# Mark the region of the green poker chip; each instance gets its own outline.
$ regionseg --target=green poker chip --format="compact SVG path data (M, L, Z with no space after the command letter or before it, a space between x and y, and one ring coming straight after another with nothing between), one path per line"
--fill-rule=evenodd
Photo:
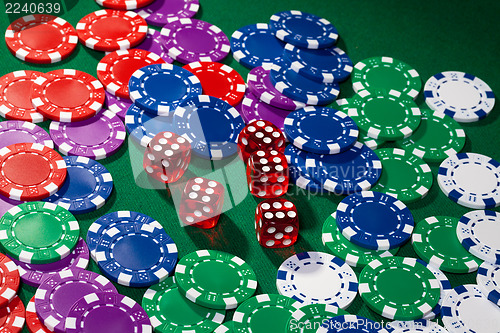
M266 333L273 332L286 332L288 323L290 318L295 311L303 305L299 302L288 297L276 294L261 294L247 300L238 307L233 316L234 328L236 332Z
M385 148L374 150L379 158L382 164L382 173L377 183L370 190L389 194L405 203L411 203L419 200L425 197L428 193L433 183L433 175L431 169L422 159L403 149L395 148Z
M199 305L195 304L188 300L179 292L178 287L173 277L169 277L160 283L152 286L145 293L142 300L142 306L148 315L156 333L179 332L208 333L212 332L224 321L225 315L225 311L206 308Z
M379 90L370 92L366 90L362 90L349 100L347 108L347 113L357 124L361 132L365 133L370 137L387 141L393 141L409 137L419 126L421 118L420 110L412 99L396 91L383 92Z
M443 271L453 273L468 273L476 271L483 261L477 258L471 254L463 247L458 238L457 233L458 218L445 216L433 216L420 221L415 228L412 237L412 244L415 251L420 258Z
M10 256L24 263L37 264L46 264L55 262L67 257L76 246L79 239L80 228L78 222L72 214L67 210L55 204L46 202L27 202L14 207L7 211L0 220L0 243L5 252Z
M316 333L320 327L327 327L328 321L331 318L343 315L348 315L348 312L332 305L320 304L309 304L297 309L291 316L287 325L287 333Z
M251 267L242 259L231 254L219 251L209 250L200 250L191 253L183 257L176 266L175 276L179 289L188 299L197 304L214 309L234 309L241 303L253 295L257 287L257 281L255 273Z
M233 333L237 332L234 330L234 323L232 320L221 325L216 329L215 329L214 333Z
M417 262L416 258L396 257L387 257L371 261L362 271L359 278L359 292L362 299L372 310L388 319L409 321L419 319L431 312L433 308L437 305L440 298L441 290L441 286L439 281L430 270L423 265Z
M395 248L390 250L372 250L361 247L352 243L344 237L338 229L335 215L337 214L334 211L324 222L322 230L322 240L324 245L328 248L331 253L345 261L349 265L353 267L363 267L373 260L383 257L389 257L394 255L398 252L399 248Z
M464 147L466 140L466 136L465 132L458 122L443 113L435 113L428 109L422 109L421 112L422 113L420 126L410 137L403 140L395 141L397 146L406 150L428 162L434 162L439 163L447 158L460 152Z
M354 67L351 75L353 90L357 92L364 90L372 91L377 90L382 90L386 91L395 90L409 96L415 100L422 88L422 82L420 76L416 70L404 62L390 57L372 57L358 62Z

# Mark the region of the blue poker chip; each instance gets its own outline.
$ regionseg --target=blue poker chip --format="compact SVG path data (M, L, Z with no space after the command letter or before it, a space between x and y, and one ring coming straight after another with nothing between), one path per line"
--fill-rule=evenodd
M273 64L277 59L282 59L285 43L276 38L274 34L270 29L268 24L262 23L258 23L245 26L237 30L232 34L230 42L234 59L246 67L250 69L267 64Z
M125 122L126 128L132 138L142 146L146 147L153 138L160 132L168 131L176 133L177 131L173 123L173 116L154 116L134 104L128 108L125 117Z
M375 250L389 250L401 246L408 241L414 228L414 220L412 214L404 203L387 194L373 191L363 191L361 192L352 194L341 201L337 208L337 224L344 237L345 237L353 243L364 248Z
M338 96L340 92L338 83L320 83L307 78L299 74L292 69L290 61L280 60L271 66L270 76L271 82L279 92L288 97L297 101L305 103L309 105L326 105L332 103Z
M178 258L177 247L173 240L165 231L161 225L148 223L117 223L102 234L95 251L95 259L102 273L111 280L125 286L136 287L147 287L160 282L167 278L174 269Z
M301 47L311 49L325 48L333 46L339 37L337 29L327 20L312 14L294 10L289 11L285 11L274 14L270 19L270 28L275 33L276 37L285 42Z
M291 44L287 44L284 53L285 59L291 62L291 68L296 72L312 80L325 83L340 82L345 81L350 75L353 69L353 63L345 52L339 48L335 47L314 50L296 47Z
M353 120L343 112L331 108L310 106L294 111L287 116L284 122L284 132L288 140L297 147L303 150L318 154L337 154L345 151L351 148L357 141L359 132L357 126Z
M368 190L379 180L382 172L382 163L376 154L369 148L360 142L356 142L350 149L339 154L317 155L319 154L306 153L306 160L307 172L326 190L334 193L338 195L345 195Z
M438 281L440 282L441 292L440 298L437 305L433 308L431 312L424 316L423 319L430 320L434 319L440 315L442 303L447 293L453 289L446 275L440 270L429 263L427 263L421 259L417 259L417 263L418 262L430 270Z
M307 173L305 161L304 152L292 145L288 145L285 150L284 153L287 160L290 180L292 182L298 187L309 191L314 194L318 194L328 192L323 189L319 183L318 183Z
M382 324L374 321L373 320L355 315L341 315L330 319L323 322L321 327L318 328L317 333L387 333L387 331Z
M111 175L107 169L100 163L87 157L75 156L63 156L67 169L67 174L66 179L62 187L54 194L42 201L56 204L64 208L74 214L82 214L94 211L102 207L113 191L113 180Z
M200 95L202 92L202 86L198 78L193 74L187 70L171 64L157 64L147 66L135 71L129 81L129 92L131 100L146 111L154 115L170 116L181 103L190 98Z
M226 102L215 97L205 95L201 95L188 100L174 112L174 124L179 134L186 138L191 144L194 153L201 157L214 160L219 160L236 154L238 150L237 143L238 135L245 126L245 124L238 111Z

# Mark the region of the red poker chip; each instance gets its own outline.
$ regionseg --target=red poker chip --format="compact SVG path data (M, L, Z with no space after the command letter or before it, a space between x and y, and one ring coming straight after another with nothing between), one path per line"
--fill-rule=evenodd
M191 72L200 80L204 95L209 95L224 100L232 106L237 106L244 96L246 89L245 81L238 72L229 66L216 62L194 62L184 66L183 68Z
M20 143L7 146L0 150L0 194L12 199L20 201L37 201L48 197L57 192L64 182L67 174L66 165L62 157L54 150L38 143Z
M35 106L36 110L49 119L61 122L73 122L85 120L93 116L102 109L103 104L105 100L105 91L101 83L94 77L84 72L71 69L66 69L62 70L55 70L45 74L36 79L32 86L31 95L31 102Z
M0 332L17 333L21 332L23 327L25 323L25 309L24 305L17 295L13 300L4 307L0 308Z
M81 42L89 48L100 51L104 51L111 52L117 50L129 49L138 45L146 38L148 27L146 22L141 16L136 13L131 11L109 10L100 10L87 15L80 20L76 27L76 31Z
M38 316L36 312L35 303L35 296L33 296L29 302L26 308L26 322L28 329L31 333L52 333L41 321Z
M112 9L123 10L128 10L141 8L146 6L150 4L156 0L96 0L96 3L103 7Z
M19 288L20 282L20 275L17 266L10 258L5 255L0 253L0 308L6 306L9 302L13 300Z
M40 72L25 70L21 70L10 73L0 77L0 115L9 120L18 120L36 123L43 122L45 119L42 114L38 113L31 103L30 94L33 82L40 76L44 74Z
M21 60L33 63L42 64L54 63L66 58L74 51L78 42L78 37L76 31L68 22L61 18L51 15L39 14L25 16L18 19L8 26L5 35L6 44L11 53Z
M137 70L148 65L165 63L165 61L156 54L140 49L131 49L129 50L120 50L112 52L105 56L99 63L97 67L97 76L108 92L116 96L129 99L129 94L128 83L133 73Z

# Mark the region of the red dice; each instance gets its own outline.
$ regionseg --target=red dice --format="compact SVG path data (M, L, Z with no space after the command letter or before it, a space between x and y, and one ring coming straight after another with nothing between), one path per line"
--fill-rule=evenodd
M288 170L288 164L284 154L275 150L259 150L249 156L247 168L247 181L250 191L254 196L262 198L273 198L281 196L287 192L289 183Z
M289 200L281 198L274 198L272 199L268 199L262 202L257 206L255 218L257 239L260 245L269 248L280 248L287 247L295 243L298 237L299 225L298 215L295 205Z
M151 140L146 149L143 160L143 168L150 176L159 181L165 183L172 183L180 179L188 167L191 159L191 145L186 139L172 132L160 132Z
M187 225L190 225L204 229L213 228L217 223L222 210L224 199L224 186L216 181L200 177L189 179L186 184L181 197L181 201L179 207L179 216L182 222Z
M257 120L246 125L239 135L238 140L238 145L240 157L246 164L249 157L252 153L258 150L266 150L273 149L284 153L286 140L284 135L280 129L270 122L265 120Z

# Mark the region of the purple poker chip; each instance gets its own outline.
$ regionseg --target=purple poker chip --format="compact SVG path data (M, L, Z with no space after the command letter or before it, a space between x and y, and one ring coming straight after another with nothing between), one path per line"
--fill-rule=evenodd
M278 108L272 106L259 100L255 95L251 93L247 93L244 98L242 102L240 114L247 124L248 123L254 120L265 120L269 121L279 128L283 131L285 118L289 115L291 111Z
M217 62L222 60L230 53L230 46L229 39L220 28L207 22L195 19L183 18L169 18L169 23L164 26L161 31L163 45L167 50L170 57L184 64L200 61L208 61Z
M305 107L304 103L296 101L282 94L275 88L270 79L270 74L271 64L263 64L265 65L253 68L250 72L247 77L248 90L254 94L258 98L262 101L274 107L286 110L296 110Z
M94 293L81 298L75 302L68 314L65 327L67 333L75 333L88 332L97 333L120 332L149 333L153 331L149 317L143 308L136 302L127 296L111 293Z
M37 125L29 122L14 120L0 121L0 148L3 148L12 144L21 143L39 143L51 148L55 146L49 135L44 129Z
M59 151L65 155L76 156L82 156L98 160L108 157L117 151L123 143L126 137L126 131L123 123L116 114L107 110L93 117L83 121L69 123L51 122L50 127L50 135Z
M168 56L168 52L167 52L162 44L161 40L161 36L160 32L154 29L149 28L147 33L146 38L142 43L134 48L145 50L153 53L157 55L161 58L167 63L171 64L174 60ZM156 0L153 4L155 3L160 0Z
M111 282L103 276L93 272L76 268L71 268L52 274L48 274L38 288L35 294L35 309L39 318L48 329L56 333L65 333L65 322L68 314L74 303L83 297L91 294L102 292L112 294L118 292Z
M89 262L89 250L83 238L80 238L74 250L70 254L70 255L59 261L48 264L29 264L20 262L12 258L11 259L17 264L22 282L34 287L38 287L42 282L43 277L50 273L56 273L65 269L76 268L87 269Z
M10 199L2 195L0 195L0 218L11 208L18 205L22 203L24 203L24 201L19 201Z
M138 14L144 18L148 24L161 27L168 23L168 19L173 17L184 18L191 18L199 11L199 0L156 0L151 4L139 9L135 10Z
M121 98L114 95L107 91L105 92L106 96L106 101L107 109L112 112L116 114L122 121L125 119L125 116L128 109L133 103L130 99Z

